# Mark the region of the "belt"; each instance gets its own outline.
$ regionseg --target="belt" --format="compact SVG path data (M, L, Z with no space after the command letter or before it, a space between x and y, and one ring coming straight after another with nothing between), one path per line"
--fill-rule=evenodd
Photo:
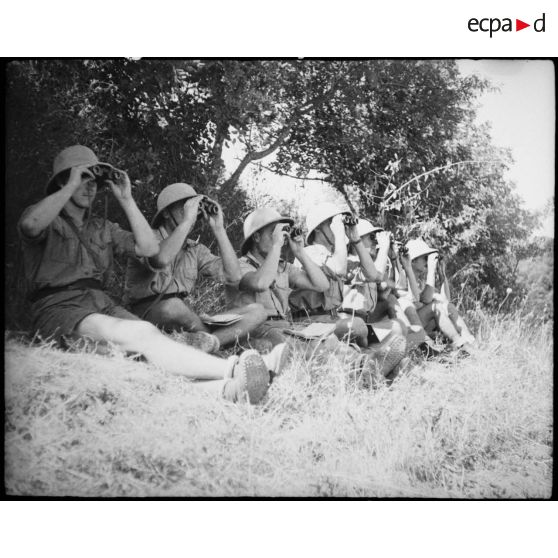
M277 315L267 316L267 320L277 321L282 320L287 320L288 322L288 318L285 316Z
M47 296L60 292L75 290L80 290L91 289L102 290L102 285L100 281L93 279L82 279L64 286L56 287L46 287L36 290L28 296L29 301L33 303Z
M319 315L329 315L334 318L337 318L337 310L334 308L330 310L325 310L322 308L317 308L313 309L303 309L297 310L292 312L292 317L293 319L309 317Z

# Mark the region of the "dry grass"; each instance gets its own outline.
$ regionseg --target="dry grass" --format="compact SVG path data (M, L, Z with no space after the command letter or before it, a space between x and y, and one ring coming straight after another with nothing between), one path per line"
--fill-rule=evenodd
M297 357L288 371L274 383L264 404L256 407L235 406L198 393L193 384L117 354L108 357L61 352L47 345L33 347L12 339L6 344L6 408L5 485L12 495L87 496L205 496L410 497L488 498L548 498L551 490L552 390L552 333L550 325L525 328L516 317L498 318L482 316L478 317L483 347L478 357L452 361L417 359L411 372L391 385L371 392L355 390L346 380L342 364L332 358L326 366L308 365Z

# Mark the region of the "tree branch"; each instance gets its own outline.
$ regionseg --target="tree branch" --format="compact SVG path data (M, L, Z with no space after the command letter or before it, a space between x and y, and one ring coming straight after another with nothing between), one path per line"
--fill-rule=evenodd
M249 152L245 155L231 176L221 184L221 189L227 190L233 187L238 181L242 173L249 164L266 157L278 149L284 143L291 131L294 125L300 117L308 112L319 104L323 103L330 99L336 91L336 81L330 88L322 94L307 102L303 107L295 109L293 113L274 141L266 148L262 150Z
M270 146L260 151L255 151L247 153L241 161L233 173L221 186L221 190L226 190L236 185L243 171L250 163L263 158L274 152L287 138L294 123L293 119L291 118Z
M209 180L211 184L215 184L218 178L219 171L222 164L222 148L228 129L228 123L222 121L217 124L214 143L210 153L210 173Z
M440 166L425 172L413 177L398 188L389 194L389 196L383 201L386 203L404 188L409 185L414 181L418 181L420 178L425 177L437 171L444 170L456 165L462 164L477 163L490 163L501 162L498 160L465 160ZM424 192L428 187L427 185L420 193Z
M325 178L310 177L306 176L307 177L302 177L294 175L273 169L271 167L261 164L263 163L258 163L262 168L271 172L274 174L291 178L304 181L310 180L311 181L317 181L326 182Z

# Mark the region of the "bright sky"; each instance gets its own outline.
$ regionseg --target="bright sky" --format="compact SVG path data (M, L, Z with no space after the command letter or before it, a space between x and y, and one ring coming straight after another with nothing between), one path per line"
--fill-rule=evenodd
M475 73L481 77L488 78L492 83L500 88L499 92L484 94L479 100L478 119L491 122L494 144L511 148L515 162L510 169L507 178L515 183L517 192L523 199L527 208L534 210L543 208L550 198L554 196L555 184L554 168L555 146L555 76L552 62L541 60L458 60L458 66L462 74L466 75ZM545 220L542 230L537 232L554 237L554 215L549 215Z

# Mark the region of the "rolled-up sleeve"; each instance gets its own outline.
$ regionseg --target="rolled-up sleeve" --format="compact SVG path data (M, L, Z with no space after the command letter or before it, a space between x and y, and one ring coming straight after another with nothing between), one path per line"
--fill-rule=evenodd
M198 273L203 276L211 278L222 283L228 284L225 275L222 260L221 258L211 253L211 251L204 245L201 244L196 246Z
M31 207L27 207L22 214L17 224L17 228L18 234L21 240L26 244L30 245L37 244L45 240L47 234L47 230L53 225L51 224L40 232L38 236L32 237L26 236L21 227L21 222L29 212L31 209Z

